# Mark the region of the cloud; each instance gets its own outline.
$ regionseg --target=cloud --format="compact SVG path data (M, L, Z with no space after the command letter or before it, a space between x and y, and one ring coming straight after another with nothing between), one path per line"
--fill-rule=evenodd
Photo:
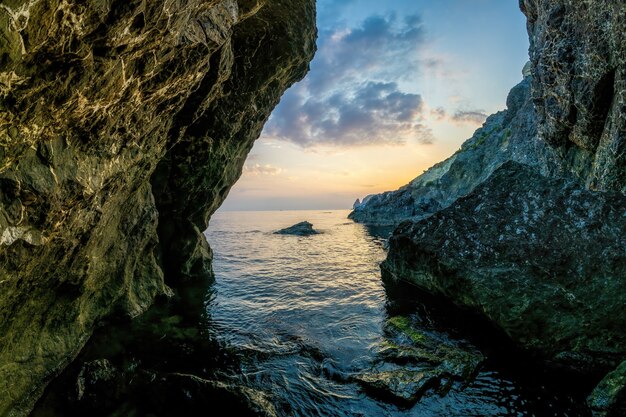
M432 133L423 123L424 103L421 94L403 91L396 81L415 72L419 61L417 52L425 37L422 21L418 16L411 16L401 21L391 15L386 17L372 16L364 20L359 26L352 28L338 26L320 32L319 50L311 66L311 71L305 80L287 92L266 126L264 136L294 143L309 148L317 145L356 146L379 144L401 144L413 140L423 143L432 143Z
M426 40L423 24L418 16L409 16L400 23L393 14L387 17L371 16L364 20L360 26L355 28L338 27L320 32L319 50L311 66L311 72L305 81L313 91L325 90L339 85L356 77L358 78L395 80L416 71L419 60L417 56L418 47Z
M298 94L292 94L285 98L283 110L274 114L266 130L267 135L283 140L292 141L305 147L317 144L330 144L348 146L376 144L401 144L413 138L423 143L429 143L433 140L430 130L421 123L424 104L420 95L400 92L395 83L366 82L354 90L340 91L324 99L306 98Z
M447 114L446 110L442 107L436 107L438 108L431 109L430 112L431 116L432 116L437 120L442 120L446 118Z
M246 164L243 170L245 174L249 175L260 176L265 175L270 176L274 176L278 175L284 171L280 168L268 164L262 165L257 163L255 164Z
M465 123L480 124L484 123L488 116L483 110L479 110L461 111L459 110L452 116L452 120L457 123Z

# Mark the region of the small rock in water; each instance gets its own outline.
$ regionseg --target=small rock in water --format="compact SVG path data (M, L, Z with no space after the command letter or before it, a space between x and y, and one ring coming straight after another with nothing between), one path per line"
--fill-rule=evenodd
M320 234L320 232L316 231L311 223L307 221L303 221L292 226L275 232L275 234L306 236Z

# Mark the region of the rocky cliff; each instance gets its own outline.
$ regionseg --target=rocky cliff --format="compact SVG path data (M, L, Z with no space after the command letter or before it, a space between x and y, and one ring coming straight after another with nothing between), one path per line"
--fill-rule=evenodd
M361 204L355 204L354 209L349 218L361 223L376 225L396 225L405 220L417 221L447 207L460 197L467 194L484 181L502 164L507 161L515 161L534 166L541 172L550 175L561 171L558 155L542 140L537 138L537 120L531 96L531 76L527 75L521 83L512 89L507 98L507 109L490 116L481 128L476 131L472 138L468 139L455 154L446 160L437 164L398 190L366 197Z
M26 414L47 383L77 354L99 322L113 316L136 316L146 309L157 295L169 295L179 282L210 277L210 250L201 232L240 174L245 157L284 90L304 76L315 49L315 9L313 0L261 0L119 1L11 0L0 5L0 416Z
M471 192L432 216L401 224L391 237L389 255L382 268L388 282L406 280L427 291L445 296L462 308L472 310L487 318L519 345L545 360L585 373L594 382L605 376L587 400L594 415L622 415L626 409L626 381L623 362L626 358L626 341L623 336L625 319L623 307L626 303L626 196L625 144L626 140L626 75L625 71L626 3L607 0L522 0L519 5L527 16L531 45L532 101L536 114L536 134L527 135L528 140L548 145L559 169L546 171L539 165L506 162Z
M448 206L483 182L503 162L510 160L536 166L545 174L572 174L590 189L626 191L626 32L626 15L624 2L592 0L578 1L520 0L520 7L528 18L531 66L526 79L512 90L507 101L508 110L493 115L455 155L430 169L399 190L366 197L362 203L355 205L351 218L356 221L369 224L397 224L406 219L418 220Z

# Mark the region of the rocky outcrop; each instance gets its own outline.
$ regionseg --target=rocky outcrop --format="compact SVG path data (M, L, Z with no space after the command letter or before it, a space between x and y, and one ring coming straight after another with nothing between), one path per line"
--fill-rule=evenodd
M131 416L205 416L210 409L227 410L231 415L275 417L277 413L268 393L243 386L224 376L235 372L243 365L234 351L207 335L210 319L206 315L206 296L211 287L211 282L191 282L178 288L176 296L166 300L159 300L146 312L134 320L117 322L97 329L79 355L48 387L30 415L34 417Z
M573 181L544 178L531 167L508 161L484 183L449 207L420 222L406 222L399 226L390 240L390 253L382 267L386 280L407 280L429 292L443 295L459 306L477 311L494 323L519 345L553 362L584 372L606 371L620 363L626 355L626 336L623 331L626 321L623 309L626 299L626 200L620 192L598 193L586 190Z
M560 168L555 153L543 141L536 138L536 118L530 92L531 78L526 76L521 83L510 91L507 101L507 110L495 114L489 117L485 123L453 156L431 168L405 186L396 191L369 196L354 206L354 211L348 216L357 222L378 225L396 225L405 220L419 220L447 207L460 197L467 194L484 181L503 163L510 160L534 166L541 172L548 174L559 172Z
M371 196L356 206L350 216L355 221L371 224L398 224L405 219L418 220L446 207L481 183L503 162L510 160L537 166L542 173L570 173L591 189L626 191L626 53L626 4L608 0L520 0L520 5L528 20L531 65L524 69L525 81L513 89L507 101L508 110L490 117L482 128L462 146L461 150L445 161L436 165L399 190Z
M601 190L626 190L626 53L626 5L623 1L597 0L520 0L521 9L527 16L533 79L533 96L538 118L539 134L560 153L568 168L591 188Z
M0 5L0 289L0 416L26 414L47 383L76 355L99 322L111 316L137 316L159 295L168 295L179 282L210 275L211 252L201 232L241 172L244 159L284 90L305 74L315 48L315 9L313 0L283 0L99 1L76 2L14 0Z
M277 231L273 234L286 235L309 236L319 234L321 233L314 229L312 224L308 221L304 221L291 226Z

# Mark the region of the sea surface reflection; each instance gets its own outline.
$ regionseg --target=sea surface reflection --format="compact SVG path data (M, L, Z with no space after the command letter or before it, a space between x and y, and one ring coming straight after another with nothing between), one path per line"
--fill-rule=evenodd
M488 359L470 384L456 386L444 396L429 392L414 406L400 405L370 397L353 381L353 377L371 369L386 338L385 327L389 317L404 314L426 332L435 333L456 343L465 343L472 338L471 329L455 328L455 321L447 322L438 318L441 314L424 305L409 288L387 294L382 284L379 264L385 257L387 229L373 230L346 220L347 211L285 211L281 212L219 212L213 217L206 235L215 253L214 267L216 282L206 303L210 336L238 358L239 366L222 374L225 379L265 393L282 416L437 416L536 415L540 416L585 415L585 410L574 399L560 391L559 384L540 372L520 365L515 358L482 348L480 341L476 342ZM309 237L276 235L271 232L304 220L310 221L322 234Z

